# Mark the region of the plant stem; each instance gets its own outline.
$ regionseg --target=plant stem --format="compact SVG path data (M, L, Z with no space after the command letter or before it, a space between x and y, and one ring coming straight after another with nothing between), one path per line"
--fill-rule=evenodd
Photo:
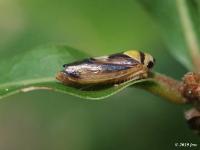
M182 95L181 86L182 88L182 82L176 80L161 74L157 73L152 73L152 78L146 82L144 84L144 82L140 84L140 83L135 86L139 86L137 87L144 89L156 95L158 95L162 97L171 102L176 103L183 104L187 102L187 101Z
M180 18L181 23L183 30L183 31L185 38L188 49L191 56L194 67L194 71L200 71L200 55L199 51L200 49L198 43L197 35L195 33L193 25L190 17L188 8L187 7L186 0L176 0L177 7Z

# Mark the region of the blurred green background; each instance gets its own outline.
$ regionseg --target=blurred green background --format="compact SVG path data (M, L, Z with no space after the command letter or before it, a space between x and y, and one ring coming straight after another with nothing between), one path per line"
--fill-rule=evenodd
M174 143L179 142L189 142L200 144L198 136L192 133L185 121L183 113L188 108L170 103L161 98L152 95L144 91L137 89L127 88L127 89L107 99L100 101L90 101L63 94L44 91L36 91L24 94L20 94L4 99L0 104L0 150L96 150L123 150L164 149L175 149ZM157 27L148 15L136 1L132 0L66 0L59 0L55 1L45 0L0 0L0 59L4 57L8 57L17 53L29 50L40 45L53 44L65 44L86 52L94 56L106 55L109 53L119 52L126 49L139 49L149 52L156 58L157 62L155 70L159 72L164 73L178 79L187 71L175 60L170 55L162 40Z

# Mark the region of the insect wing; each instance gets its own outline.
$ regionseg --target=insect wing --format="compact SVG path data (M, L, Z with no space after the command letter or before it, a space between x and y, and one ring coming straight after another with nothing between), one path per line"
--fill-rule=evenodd
M102 84L113 83L111 84L118 83L128 80L134 77L139 76L139 73L144 72L144 69L142 64L135 60L125 55L121 54L116 54L108 57L106 56L102 57L92 58L79 62L76 62L66 67L65 74L65 79L67 82L70 81L79 84Z

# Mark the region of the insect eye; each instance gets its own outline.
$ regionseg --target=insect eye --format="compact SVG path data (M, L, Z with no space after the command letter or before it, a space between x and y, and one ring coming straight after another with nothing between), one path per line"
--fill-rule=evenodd
M63 67L65 68L67 65L68 64L64 64Z
M155 64L151 61L150 61L147 66L150 70L154 65Z

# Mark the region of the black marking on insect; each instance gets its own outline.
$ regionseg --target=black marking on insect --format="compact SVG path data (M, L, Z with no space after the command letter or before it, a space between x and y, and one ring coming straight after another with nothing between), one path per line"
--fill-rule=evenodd
M139 51L140 55L141 63L144 64L145 56L145 54L144 53L140 51L140 53Z

